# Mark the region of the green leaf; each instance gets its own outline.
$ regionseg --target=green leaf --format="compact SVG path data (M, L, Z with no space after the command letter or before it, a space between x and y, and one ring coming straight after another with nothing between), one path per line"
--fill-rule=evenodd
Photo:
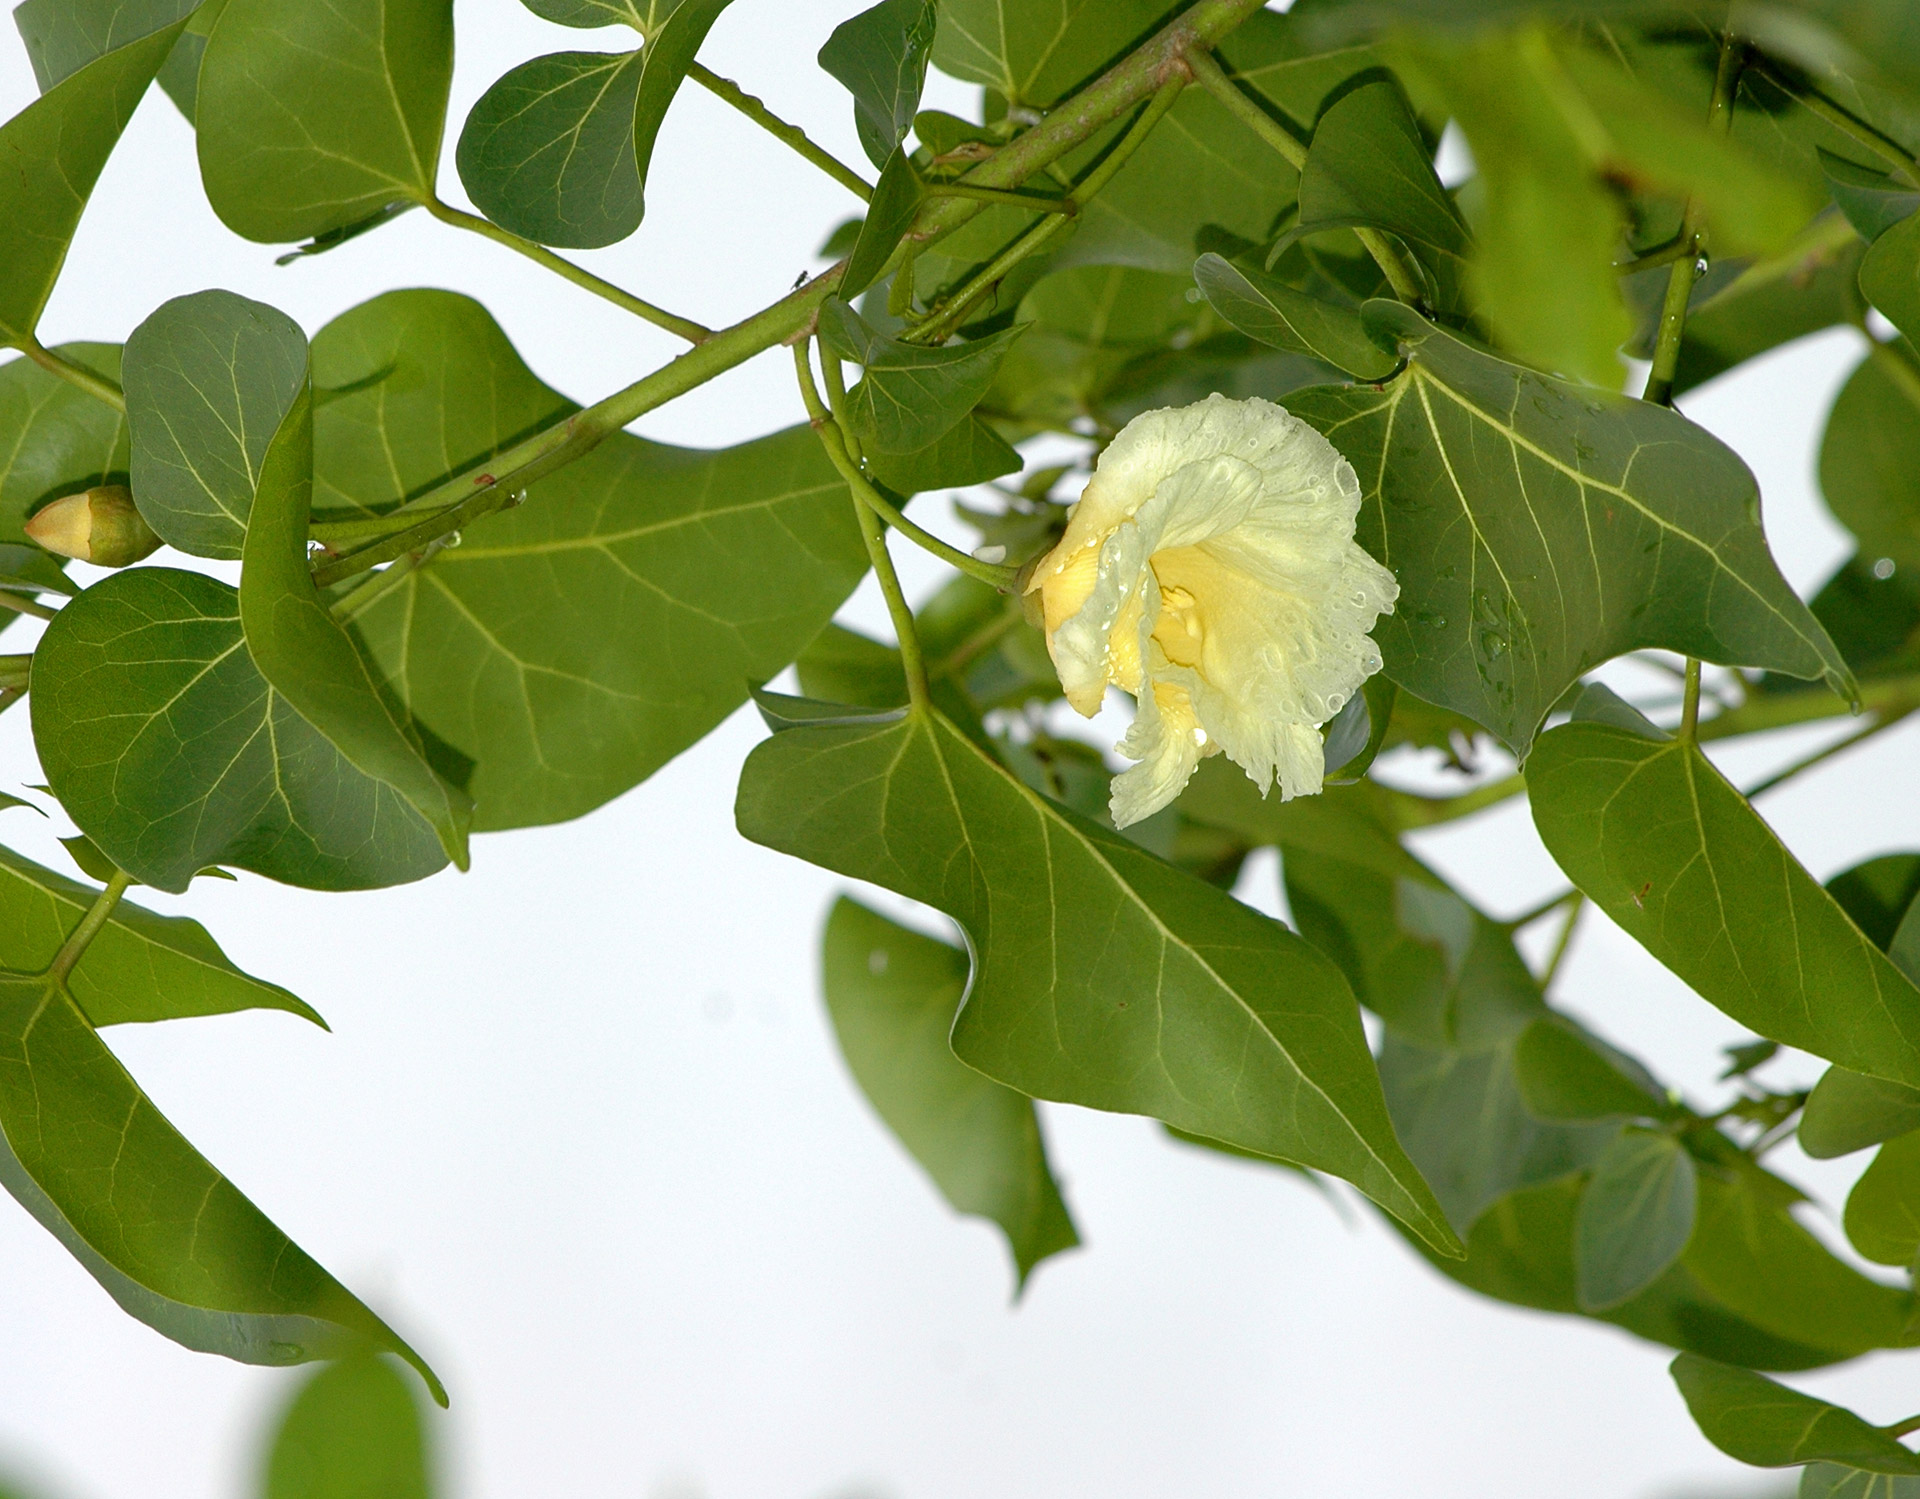
M1920 1499L1920 1477L1878 1474L1826 1463L1814 1463L1803 1468L1797 1499Z
M1845 1206L1844 1225L1848 1239L1864 1258L1877 1263L1905 1268L1913 1264L1920 1251L1920 1135L1908 1133L1885 1142L1851 1190Z
M243 973L230 962L200 924L188 918L157 915L123 899L85 953L69 979L69 990L93 1026L147 1022L259 1009L280 1009L325 1026L318 1014L287 990ZM17 972L43 971L99 892L0 847L0 965Z
M969 0L940 0L932 63L953 78L985 85L1010 104L1044 110L1131 49L1177 6L1163 0Z
M420 879L447 862L434 832L395 789L362 773L263 679L243 641L240 603L233 587L203 575L150 566L111 574L61 611L38 644L31 702L37 749L49 781L73 820L120 868L156 888L181 892L208 865L229 865L310 889L365 889Z
M401 795L433 828L449 858L463 870L467 865L467 834L473 806L466 793L451 786L429 765L409 725L397 720L382 683L317 592L308 560L308 532L313 484L313 444L311 399L306 379L266 448L244 542L238 602L246 647L262 677L355 768Z
M1563 1016L1553 1015L1534 1020L1515 1041L1514 1074L1523 1103L1533 1117L1552 1122L1584 1122L1663 1117L1673 1109L1643 1069Z
M296 241L350 228L399 203L432 203L452 72L452 0L229 0L207 42L198 77L196 113L200 169L209 200L222 222L245 239L266 243Z
M0 127L0 157L10 164L0 178L0 342L17 346L30 339L54 286L88 198L112 150L185 23L179 22L97 58L45 93Z
M660 126L709 29L730 0L682 0L641 51L630 53L556 53L517 66L493 84L471 110L458 145L457 162L462 182L480 210L507 230L544 244L588 249L612 244L635 232L644 217L645 180Z
M1873 944L1884 951L1889 949L1906 913L1920 894L1920 852L1876 856L1829 879L1826 888Z
M1146 1114L1194 1133L1343 1176L1407 1221L1443 1254L1458 1251L1437 1204L1395 1139L1350 994L1335 968L1286 928L1020 785L944 717L921 711L893 724L787 730L756 748L744 768L735 817L745 836L849 876L873 881L947 911L966 929L978 966L951 1040L960 1059L1021 1092L1096 1108Z
M1861 165L1817 147L1817 156L1835 202L1861 239L1871 243L1889 228L1920 210L1920 192L1909 182Z
M681 0L521 0L528 10L548 20L571 27L594 28L617 24L629 26L644 36L652 35L678 5Z
M715 452L670 447L621 433L530 488L527 504L484 520L353 620L352 629L423 730L471 762L476 828L495 829L558 821L581 815L635 785L714 728L746 700L748 684L774 677L826 624L867 568L845 484L805 426ZM391 292L346 313L319 333L313 351L318 386L342 392L315 412L317 491L323 514L368 515L487 461L495 452L574 409L528 370L497 325L479 304L444 291Z
M79 591L78 587L66 577L53 557L31 546L0 543L0 590L29 595L56 593L71 596Z
M923 190L909 151L898 145L885 161L866 215L848 257L838 294L851 299L876 281L915 216L922 200Z
M1652 741L1613 726L1591 722L1567 724L1540 737L1526 768L1535 826L1559 865L1597 905L1701 996L1756 1033L1891 1080L1920 1083L1920 991L1861 933L1694 744Z
M267 448L282 420L304 390L307 377L307 340L298 325L276 308L215 289L173 299L156 310L129 337L123 363L131 453L131 485L143 519L170 545L198 556L239 559Z
M432 1494L422 1417L413 1389L387 1360L362 1353L324 1366L305 1381L281 1418L267 1458L264 1499L427 1499Z
M1920 1475L1920 1458L1851 1412L1819 1398L1795 1391L1759 1374L1687 1353L1675 1359L1670 1370L1703 1434L1724 1453L1755 1466L1778 1467L1824 1460L1880 1473Z
M1469 242L1466 226L1435 172L1429 149L1397 83L1385 80L1363 84L1340 96L1318 121L1299 184L1299 221L1294 233L1311 233L1323 228L1364 225L1385 229L1406 240L1446 256L1463 255Z
M0 366L0 471L0 543L25 543L24 522L32 513L53 499L125 476L128 454L124 417L109 406L21 357ZM76 343L59 346L58 353L112 379L120 375L120 348L112 344Z
M1920 215L1912 215L1884 232L1869 247L1859 266L1860 292L1909 339L1920 337Z
M936 28L936 7L932 0L885 0L838 25L818 54L819 65L854 94L856 129L864 149L875 167L884 167L911 127L918 108ZM854 294L843 285L843 295Z
M43 94L88 64L117 49L143 39L190 16L201 0L25 0L14 8L14 20L27 50L38 88Z
M397 1352L415 1367L443 1403L445 1394L429 1368L395 1333L278 1229L171 1126L111 1053L61 983L48 977L4 976L0 982L0 1183L71 1252L129 1314L186 1347L251 1363L281 1365L334 1354L365 1342Z
M1920 568L1920 407L1888 370L1884 361L1919 358L1903 340L1904 349L1863 359L1841 390L1829 414L1819 456L1819 479L1828 507L1859 541L1862 553L1871 558L1891 557L1900 567Z
M1671 1135L1629 1128L1623 1131L1596 1164L1580 1201L1575 1230L1577 1295L1584 1310L1605 1310L1628 1301L1656 1280L1680 1257L1694 1228L1696 1175L1692 1157Z
M1270 346L1304 354L1365 380L1382 380L1396 371L1400 361L1367 335L1357 310L1297 291L1273 278L1241 270L1217 254L1209 253L1195 262L1194 279L1210 305L1229 323L1246 335Z
M954 1057L947 1038L968 983L969 961L966 952L898 925L844 896L834 903L823 937L823 987L843 1055L867 1099L956 1210L996 1222L1007 1238L1021 1286L1037 1263L1080 1242L1049 1167L1036 1109L1031 1099L974 1071Z
M831 302L821 311L820 331L830 353L861 363L867 374L848 394L847 416L857 438L877 451L889 454L906 454L927 447L961 421L984 397L1006 352L1024 329L1016 328L970 342L934 347L913 346L879 334L844 302Z
M1804 1153L1816 1159L1836 1158L1920 1130L1920 1090L1837 1066L1828 1068L1811 1092L1796 1130Z
M1366 307L1371 325L1396 339L1408 368L1385 388L1329 388L1294 394L1288 408L1326 434L1357 468L1365 497L1356 532L1361 544L1397 573L1402 593L1395 611L1374 627L1390 676L1419 697L1485 724L1522 756L1549 707L1586 671L1623 651L1657 646L1715 661L1825 677L1845 693L1851 685L1839 652L1777 571L1759 524L1757 483L1738 457L1704 430L1665 408L1567 384L1482 353L1395 303L1376 301Z
M869 472L881 485L899 495L909 495L933 489L966 487L1021 470L1021 457L991 426L976 415L970 415L926 447L907 454L871 453L867 458Z

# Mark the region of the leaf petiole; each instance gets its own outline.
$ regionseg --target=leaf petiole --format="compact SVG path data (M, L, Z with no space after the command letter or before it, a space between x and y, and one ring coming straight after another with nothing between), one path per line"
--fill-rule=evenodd
M46 978L62 986L90 944L105 925L132 882L132 877L117 868L108 883L67 937L46 971Z
M46 348L30 336L20 347L24 354L43 369L119 411L126 411L124 394L117 383Z
M713 73L696 61L688 68L688 75L865 202L871 201L874 189L856 173L810 139L804 131L773 114L760 99L745 92L737 83Z

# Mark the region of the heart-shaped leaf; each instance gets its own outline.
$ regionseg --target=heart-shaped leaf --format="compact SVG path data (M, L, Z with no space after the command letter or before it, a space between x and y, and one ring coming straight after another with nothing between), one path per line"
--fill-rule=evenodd
M1596 1163L1582 1196L1574 1230L1577 1293L1583 1310L1605 1310L1630 1300L1660 1277L1682 1254L1695 1226L1696 1174L1692 1157L1670 1134L1627 1128Z
M838 25L818 54L818 64L854 95L856 127L863 148L875 167L884 167L911 127L918 108L935 33L937 11L933 0L885 0Z

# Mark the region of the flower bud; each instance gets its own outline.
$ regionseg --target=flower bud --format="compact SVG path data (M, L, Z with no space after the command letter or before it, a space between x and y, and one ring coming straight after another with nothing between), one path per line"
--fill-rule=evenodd
M140 515L126 485L101 485L82 493L62 497L37 512L25 525L26 535L47 551L105 567L123 567L146 558L163 543Z

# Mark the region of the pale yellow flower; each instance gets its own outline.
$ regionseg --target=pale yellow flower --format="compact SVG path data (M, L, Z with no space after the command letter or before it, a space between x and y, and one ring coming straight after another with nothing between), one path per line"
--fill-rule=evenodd
M1109 684L1136 695L1138 711L1118 750L1138 763L1113 779L1110 808L1117 827L1139 822L1176 798L1204 756L1225 752L1265 793L1277 779L1283 799L1320 791L1325 767L1319 727L1339 711L1382 662L1368 631L1398 596L1395 577L1353 541L1361 489L1352 468L1324 437L1274 403L1213 396L1192 406L1147 412L1130 422L1103 453L1057 547L1035 569L1028 591L1041 593L1048 646L1070 704L1086 717L1096 714Z

